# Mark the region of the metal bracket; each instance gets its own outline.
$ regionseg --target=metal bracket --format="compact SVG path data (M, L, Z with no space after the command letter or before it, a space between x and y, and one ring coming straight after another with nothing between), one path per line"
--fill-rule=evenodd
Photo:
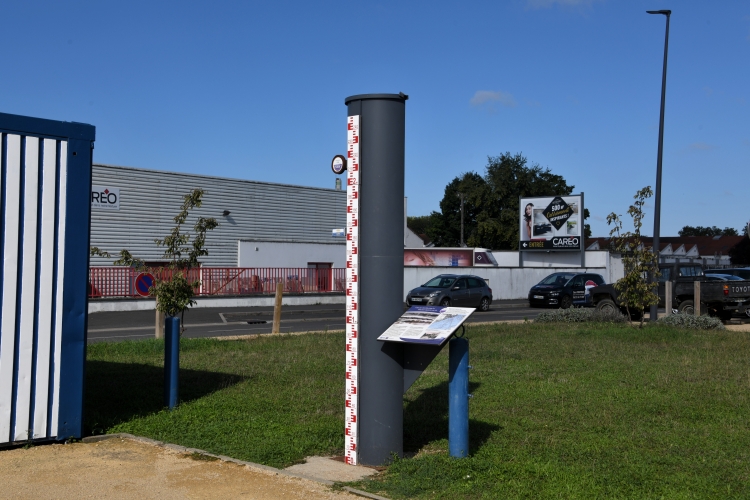
M459 338L463 338L465 334L465 328L464 324L461 324L461 335L458 335L457 332L453 334L455 335L455 336Z

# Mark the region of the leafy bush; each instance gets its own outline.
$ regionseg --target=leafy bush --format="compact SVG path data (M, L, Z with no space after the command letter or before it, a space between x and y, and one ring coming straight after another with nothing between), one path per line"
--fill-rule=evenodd
M680 328L698 330L724 330L725 328L721 321L717 318L708 316L696 316L687 314L678 313L660 318L657 322L664 324Z
M569 323L584 323L588 322L599 323L623 323L627 322L626 316L617 311L601 311L591 308L570 308L566 309L560 309L542 312L535 320L535 322L544 323L552 323L556 322Z

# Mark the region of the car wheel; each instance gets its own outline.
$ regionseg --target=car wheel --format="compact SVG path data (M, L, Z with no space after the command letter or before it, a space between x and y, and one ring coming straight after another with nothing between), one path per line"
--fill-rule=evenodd
M442 299L440 303L441 306L446 307L450 306L450 298L446 297Z
M618 308L613 300L609 299L601 299L596 305L596 309L603 312L608 313L613 312L619 312L619 308Z
M483 312L485 312L489 310L490 306L490 302L489 298L485 297L483 297L480 302L479 306L479 310Z
M746 308L748 309L745 309L745 315L748 317L750 317L750 308Z
M691 300L684 300L679 304L678 308L678 312L684 314L690 315L694 315L695 313L694 306L694 302Z
M561 300L560 303L560 307L563 309L567 309L571 307L572 305L572 299L569 295L564 295Z

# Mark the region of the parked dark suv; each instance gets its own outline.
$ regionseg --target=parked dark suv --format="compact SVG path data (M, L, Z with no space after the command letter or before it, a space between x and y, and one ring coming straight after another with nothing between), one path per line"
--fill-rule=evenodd
M528 296L530 307L543 307L548 306L566 309L574 305L581 306L594 306L589 289L606 283L600 274L585 273L561 272L551 274L530 289Z
M418 305L435 305L465 307L474 307L482 311L487 311L492 301L492 291L484 280L477 276L465 275L442 274L433 278L423 285L410 291L407 295L406 300L407 306Z

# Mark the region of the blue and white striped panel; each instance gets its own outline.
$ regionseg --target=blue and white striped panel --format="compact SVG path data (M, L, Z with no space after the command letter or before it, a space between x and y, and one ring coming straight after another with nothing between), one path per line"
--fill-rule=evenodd
M58 429L58 413L60 394L60 353L63 312L62 306L67 164L67 141L3 133L2 138L0 180L0 217L2 224L0 235L0 271L2 286L0 290L0 443L55 437Z

